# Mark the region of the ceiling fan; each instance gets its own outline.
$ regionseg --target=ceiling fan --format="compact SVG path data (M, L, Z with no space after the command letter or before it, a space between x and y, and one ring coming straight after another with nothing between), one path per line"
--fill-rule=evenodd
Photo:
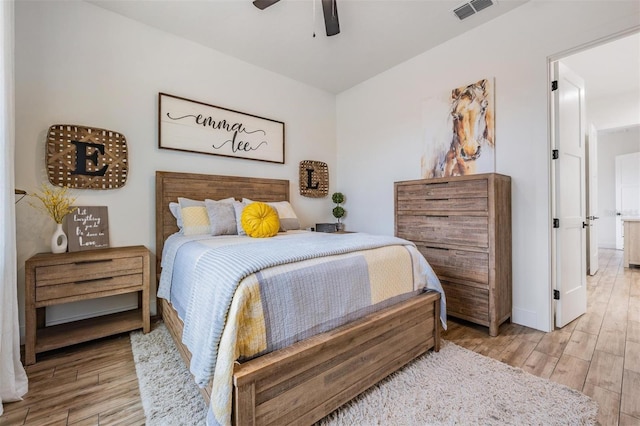
M322 5L326 31L326 36L332 36L340 33L340 30L338 18L336 0L321 0ZM256 7L262 10L278 2L280 0L254 0L253 3Z

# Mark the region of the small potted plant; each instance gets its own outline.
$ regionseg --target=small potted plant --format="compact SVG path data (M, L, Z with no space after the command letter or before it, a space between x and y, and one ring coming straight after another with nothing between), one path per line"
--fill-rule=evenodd
M332 211L333 216L337 219L336 230L338 231L342 231L345 225L341 222L341 218L346 214L346 210L340 205L344 203L345 199L344 195L340 192L336 192L332 194L332 200L336 205Z

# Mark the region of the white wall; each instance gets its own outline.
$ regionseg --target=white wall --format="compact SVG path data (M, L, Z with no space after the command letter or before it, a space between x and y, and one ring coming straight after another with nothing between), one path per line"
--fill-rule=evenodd
M586 99L586 112L588 117L588 121L593 123L598 130L621 128L640 124L640 92L636 90L623 93L613 94L609 96L600 97L591 99L587 90Z
M599 247L616 249L616 214L615 167L615 156L640 152L640 125L630 127L600 131L598 131L598 193L599 231L598 235Z
M635 1L617 2L534 1L422 54L339 95L337 99L338 134L338 179L340 190L347 195L348 229L393 235L394 230L393 181L420 178L420 159L423 148L421 133L421 103L428 98L455 87L489 77L495 77L496 133L496 172L512 176L513 254L513 322L543 330L551 330L550 261L549 131L548 106L548 57L639 24L640 4Z
M301 198L298 191L298 165L301 160L309 159L327 162L330 170L330 188L336 188L335 96L109 12L88 3L75 1L16 1L16 187L32 191L47 180L45 168L45 131L53 124L78 124L117 130L126 136L129 148L129 175L125 187L115 190L76 190L77 205L103 205L109 208L109 231L111 246L144 244L155 254L155 217L154 172L162 170L290 179L292 203L305 226L330 220L332 204L329 199ZM285 165L158 149L158 92L164 92L285 122ZM17 204L17 230L21 320L24 325L24 261L36 252L50 251L49 240L55 226L51 219L29 206L26 199ZM135 298L119 298L55 307L48 310L48 321L57 322L118 309L135 303Z

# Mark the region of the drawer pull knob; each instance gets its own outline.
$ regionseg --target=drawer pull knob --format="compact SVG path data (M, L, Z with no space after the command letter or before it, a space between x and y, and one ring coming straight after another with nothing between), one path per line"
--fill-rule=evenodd
M448 251L451 249L447 248L439 247L429 246L425 246L426 248L431 249L437 250Z
M104 281L113 279L113 277L101 277L103 278L98 278L83 280L74 282L74 284L79 284L77 285L98 281Z
M74 262L74 264L79 265L85 264L102 263L111 262L114 260L112 259L101 259L97 260L91 260Z

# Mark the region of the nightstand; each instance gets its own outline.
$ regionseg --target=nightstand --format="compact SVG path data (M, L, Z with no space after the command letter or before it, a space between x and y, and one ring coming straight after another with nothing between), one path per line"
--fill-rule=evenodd
M100 249L60 254L44 253L36 254L25 262L25 365L35 364L38 353L141 328L145 334L150 331L149 293L150 277L150 253L144 245L127 247ZM138 292L138 308L130 310L47 327L45 325L46 307L61 304L129 293Z

